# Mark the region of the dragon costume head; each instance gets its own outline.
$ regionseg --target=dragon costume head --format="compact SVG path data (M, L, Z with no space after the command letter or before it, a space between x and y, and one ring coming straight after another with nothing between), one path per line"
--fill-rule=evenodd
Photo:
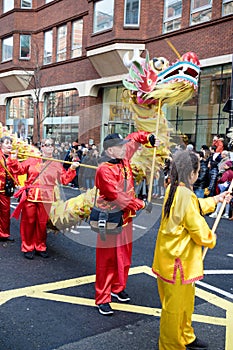
M146 50L145 58L141 57L137 49L130 61L128 51L123 58L123 62L129 71L127 77L123 80L123 84L126 89L123 99L125 103L129 103L133 114L135 125L138 130L143 130L155 133L156 129L158 131L157 136L161 140L161 144L156 151L155 173L159 170L160 166L164 164L164 160L169 157L172 143L170 136L172 129L168 127L168 123L162 110L162 106L166 104L169 106L177 105L176 106L182 105L192 97L198 86L198 79L200 71L200 63L196 54L192 52L188 52L182 55L175 63L171 64L166 58L162 57L154 58L150 59L148 50ZM150 173L151 169L153 150L143 147L141 151L136 152L132 160L131 165L138 180L142 180L140 174L146 174ZM159 124L156 128L157 119Z

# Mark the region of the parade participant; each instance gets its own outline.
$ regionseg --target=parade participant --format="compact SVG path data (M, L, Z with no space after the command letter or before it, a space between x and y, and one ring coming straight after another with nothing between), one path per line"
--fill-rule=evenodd
M0 140L0 213L1 211L0 220L0 241L15 241L10 235L10 197L5 195L5 187L7 176L9 179L9 175L6 170L11 174L14 178L19 169L19 162L15 159L15 155L11 154L12 148L12 139L8 136L3 136Z
M44 161L40 158L30 158L30 157L21 163L21 174L27 174L27 178L25 182L25 186L20 189L14 196L20 198L20 201L12 216L18 218L21 212L20 232L21 238L21 250L24 254L24 257L28 259L33 259L35 253L44 258L48 258L48 254L46 244L46 227L52 202L55 200L54 188L57 180L64 184L68 184L76 176L76 169L79 165L78 161L73 163L67 171L58 162L48 160ZM44 139L41 148L43 158L51 158L54 150L54 146L51 139Z
M100 164L96 172L95 183L98 190L99 188L99 196L97 200L98 207L113 210L117 208L123 211L124 226L121 233L117 235L106 234L106 241L102 241L99 233L97 238L96 259L96 278L95 291L96 289L95 301L100 314L105 315L112 315L113 311L110 305L111 296L122 302L127 302L131 299L125 291L129 269L131 264L132 246L132 219L136 214L137 211L145 207L145 202L135 197L133 177L129 161L140 144L145 144L149 142L149 147L154 146L159 144L159 140L156 140L154 135L144 131L141 131L130 134L124 140L121 135L116 133L107 135L103 142L104 153L102 157L99 161Z
M214 248L216 241L216 237L207 224L203 216L209 212L213 212L217 203L225 199L229 202L231 197L227 192L211 197L198 199L191 189L197 179L200 166L199 156L192 152L186 151L176 152L172 163L170 183L167 189L163 206L161 222L157 238L153 264L152 268L157 277L158 290L162 306L160 325L159 350L182 350L207 349L209 345L197 338L191 325L191 319L194 309L194 305L195 289L194 282L203 278L203 269L202 246L210 248Z

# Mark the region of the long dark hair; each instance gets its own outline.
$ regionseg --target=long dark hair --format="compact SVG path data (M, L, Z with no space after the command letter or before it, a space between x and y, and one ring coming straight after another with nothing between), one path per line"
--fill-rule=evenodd
M199 167L199 163L200 161L198 155L192 152L186 150L184 151L178 151L174 156L172 162L171 170L170 175L170 188L168 196L164 208L164 216L169 218L170 210L174 197L175 193L180 182L184 183L185 186L191 189L190 182L190 178L192 171L197 172Z

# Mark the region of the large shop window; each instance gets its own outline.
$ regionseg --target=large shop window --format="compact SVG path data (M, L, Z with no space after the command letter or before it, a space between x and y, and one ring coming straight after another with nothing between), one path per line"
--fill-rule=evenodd
M3 13L10 11L10 10L14 9L14 0L3 0Z
M44 32L44 64L47 64L52 63L52 58L53 40L53 31L51 30Z
M130 133L135 131L134 121L133 118L133 114L131 110L130 105L126 103L127 102L122 103L122 98L124 94L124 88L121 86L114 87L108 87L104 88L103 105L103 114L102 125L103 123L102 138L104 138L107 134L114 133L120 133L124 138Z
M3 63L5 61L12 60L13 56L13 36L6 38L2 40L2 59Z
M193 25L198 24L204 22L210 21L212 17L212 0L191 0L191 13L190 24Z
M57 62L61 61L66 60L67 44L67 26L65 25L58 27L57 36Z
M165 0L164 7L164 12L163 31L164 33L180 29L181 28L182 8L182 0Z
M30 59L31 51L31 35L20 35L20 59Z
M219 134L224 137L229 126L229 117L228 113L223 112L223 108L230 95L231 77L231 65L229 64L224 65L202 68L199 84L199 93L195 95L192 99L185 103L182 107L176 108L167 108L166 113L166 117L172 125L177 134L187 135L190 142L193 142L196 146L196 150L199 150L203 144L210 146L212 142L213 135Z
M81 18L80 20L74 21L72 24L72 47L71 45L72 51L71 56L72 58L76 57L80 57L82 54L82 45L83 27L83 21Z
M114 5L114 0L99 0L101 1L96 1L94 4L94 22L93 31L94 33L105 30L113 28Z
M223 16L224 16L228 15L233 14L233 1L229 0L223 0L223 12L222 10Z
M16 97L7 99L6 110L6 125L8 125L10 129L13 133L17 133L17 137L24 139L28 137L32 137L33 131L34 108L33 100L31 96L24 96L20 97Z
M135 27L139 27L140 23L140 5L141 1L139 0L125 0L124 19L124 26L130 27L131 26Z
M44 137L51 137L60 142L69 142L77 138L79 122L78 109L79 103L78 105L79 98L77 90L70 90L66 91L51 92L46 93L44 99L44 114L45 118L43 123L44 127Z

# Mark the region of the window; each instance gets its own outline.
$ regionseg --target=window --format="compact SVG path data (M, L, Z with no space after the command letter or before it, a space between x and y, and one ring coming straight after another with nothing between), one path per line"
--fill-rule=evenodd
M25 96L21 97L8 98L7 109L7 118L9 119L16 118L16 119L25 118L23 119L33 118L34 114L34 105L33 100L31 96Z
M14 7L14 0L3 0L3 13L4 13L13 9Z
M197 24L211 20L212 14L212 0L192 0L191 5L191 17L190 24L193 25Z
M13 57L13 36L7 38L2 40L2 61L4 61L11 60Z
M164 16L163 31L164 33L180 29L181 27L182 7L182 0L165 0L164 7Z
M93 29L94 33L108 29L111 29L113 26L113 22L114 4L114 0L101 0L94 3L94 27Z
M30 59L31 51L31 35L20 35L20 58L23 59Z
M52 62L52 57L53 39L53 31L51 30L44 32L44 64L48 64Z
M80 57L82 54L82 43L83 25L83 19L73 22L72 27L72 48L71 46L72 52L71 56L72 58L76 57Z
M32 8L32 0L21 0L21 8Z
M228 15L233 14L233 1L229 0L223 0L223 12L222 10L223 16L224 16Z
M66 25L64 25L58 28L57 39L57 62L62 61L66 59L66 45L67 33L67 29Z
M135 26L139 27L140 21L140 0L125 0L124 22L124 26Z
M44 133L45 137L51 137L62 142L72 142L72 140L76 139L78 134L79 122L78 110L79 104L79 98L77 90L70 90L66 91L48 92L44 94L44 108L43 110L45 117L43 124L44 128Z

